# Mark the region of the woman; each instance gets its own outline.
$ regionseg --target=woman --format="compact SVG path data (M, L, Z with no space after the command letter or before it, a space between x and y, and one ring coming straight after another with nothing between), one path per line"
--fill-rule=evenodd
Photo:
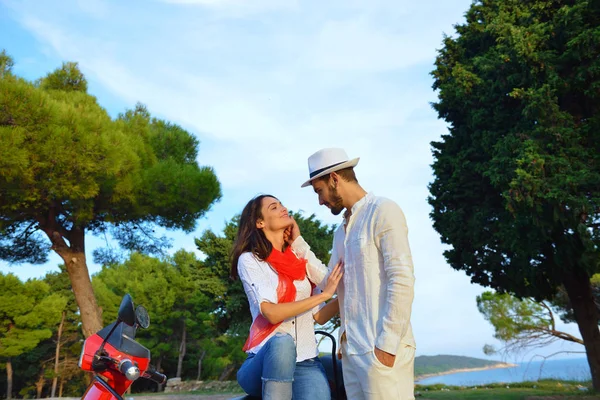
M253 321L244 349L248 356L237 374L238 382L247 394L265 399L287 400L309 399L313 400L330 399L330 391L323 367L319 359L314 332L314 320L322 324L338 312L337 299L322 307L323 302L332 297L342 275L340 262L332 271L322 292L312 294L314 286L321 283L325 274L322 265L308 264L306 260L298 258L291 250L290 242L299 235L298 226L283 205L274 196L262 195L251 200L245 207L240 218L238 233L232 254L232 277L241 279L248 298Z

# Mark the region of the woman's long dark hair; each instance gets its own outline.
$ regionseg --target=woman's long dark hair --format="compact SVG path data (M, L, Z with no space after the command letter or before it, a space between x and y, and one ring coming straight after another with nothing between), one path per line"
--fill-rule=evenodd
M270 254L273 247L270 241L266 237L262 229L256 228L256 222L263 217L261 210L262 208L262 200L266 197L270 197L277 198L271 195L265 194L256 197L249 201L243 210L239 221L237 237L234 243L232 252L231 275L233 279L238 279L238 261L241 254L248 251L252 253L262 260L265 260Z

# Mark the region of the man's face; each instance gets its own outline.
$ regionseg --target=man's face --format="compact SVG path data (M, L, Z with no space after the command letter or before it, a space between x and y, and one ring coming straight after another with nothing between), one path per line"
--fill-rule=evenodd
M336 186L331 177L327 178L329 179L323 180L318 179L312 182L313 189L318 196L319 204L327 206L331 211L333 215L339 215L344 208L343 201L342 197L338 193Z

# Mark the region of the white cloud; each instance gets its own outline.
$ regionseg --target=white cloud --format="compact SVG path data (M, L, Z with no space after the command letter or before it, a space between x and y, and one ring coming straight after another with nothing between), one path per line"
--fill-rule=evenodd
M339 71L346 71L379 72L400 69L431 60L434 50L423 43L424 39L431 34L421 35L416 35L412 32L401 33L391 32L384 27L375 26L364 18L359 18L350 20L328 22L317 35L314 45L310 46L311 50L308 54L308 63L314 68Z
M102 1L96 0L76 0L77 5L82 11L95 18L100 19L108 16L108 7L106 3Z
M236 18L245 17L266 12L284 10L296 9L298 6L298 2L294 0L254 0L250 1L246 0L157 0L163 3L173 6L188 7L200 7L220 14L225 17L232 17Z

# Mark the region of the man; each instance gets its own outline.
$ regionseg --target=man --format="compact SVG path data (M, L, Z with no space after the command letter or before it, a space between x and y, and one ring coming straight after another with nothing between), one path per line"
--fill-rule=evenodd
M344 384L348 399L398 399L405 400L414 399L414 365L415 343L410 322L411 308L414 295L414 282L413 265L407 235L407 226L402 210L395 202L366 192L358 183L353 167L357 165L359 158L350 160L343 149L326 148L310 156L308 160L310 179L302 187L312 185L321 205L326 205L335 216L345 210L343 222L335 232L330 267L340 260L344 260L344 276L338 287L341 320L340 335ZM300 256L308 250L305 243L294 242L294 249Z

